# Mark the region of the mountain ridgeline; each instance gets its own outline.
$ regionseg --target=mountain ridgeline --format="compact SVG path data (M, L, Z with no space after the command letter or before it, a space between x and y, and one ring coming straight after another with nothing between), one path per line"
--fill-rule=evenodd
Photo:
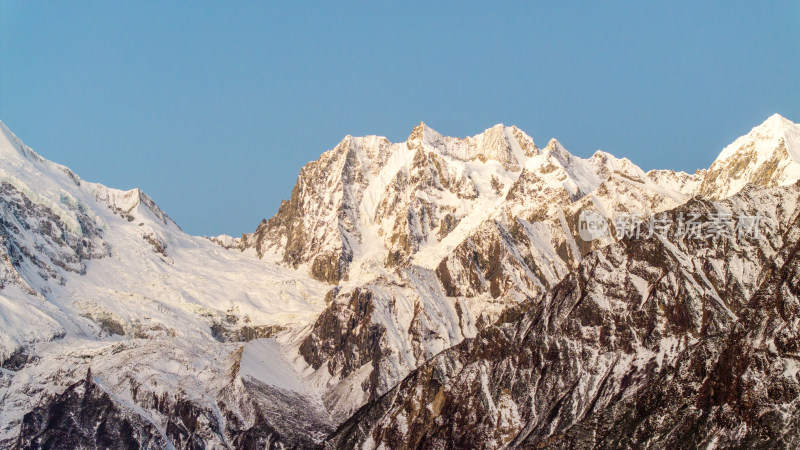
M143 191L118 191L81 179L65 167L44 160L0 124L0 254L0 446L16 448L62 447L291 448L465 448L798 447L800 382L799 334L800 126L776 114L724 149L711 167L692 174L667 170L643 171L630 160L599 151L587 159L572 155L555 139L540 147L519 128L497 125L467 139L442 136L421 122L401 144L376 136L350 137L303 167L290 197L274 216L240 238L187 236ZM689 220L716 233L697 235L678 229ZM620 217L641 217L637 234L627 233ZM587 217L599 226L586 238Z

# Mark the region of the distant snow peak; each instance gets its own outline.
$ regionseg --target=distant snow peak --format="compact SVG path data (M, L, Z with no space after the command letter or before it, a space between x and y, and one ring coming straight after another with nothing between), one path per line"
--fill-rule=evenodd
M746 135L741 137L728 146L720 153L715 162L727 159L746 153L750 156L760 156L763 154L770 154L775 150L774 146L767 145L753 146L757 142L771 143L776 140L800 136L800 125L794 123L778 114L773 114L761 124L755 127ZM800 162L799 157L796 161ZM758 150L754 153L752 150Z
M420 121L412 130L410 135L408 139L409 141L422 139L424 137L424 133L427 126L423 121Z
M412 130L407 140L409 147L410 148L416 144L420 144L425 142L431 145L436 145L436 142L443 136L436 131L425 124L424 122L420 121Z
M748 134L737 139L723 150L705 174L700 193L713 198L724 198L739 192L748 183L763 187L783 186L792 184L800 178L800 126L775 113L760 125L752 129Z
M555 138L551 138L545 148L545 150L550 151L566 151L562 144Z
M760 127L775 129L796 128L798 125L788 119L777 113L775 113L765 120Z

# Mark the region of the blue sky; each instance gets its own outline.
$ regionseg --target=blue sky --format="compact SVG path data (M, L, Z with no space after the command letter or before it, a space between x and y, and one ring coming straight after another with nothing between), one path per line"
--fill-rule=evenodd
M575 155L589 156L598 148L631 159L645 169L668 168L690 171L708 166L721 148L775 112L800 122L800 2L578 2L567 5L536 5L525 2L433 2L357 2L343 6L330 2L14 2L0 0L0 119L41 155L70 167L83 178L119 188L142 187L187 231L194 234L237 234L253 231L261 218L271 216L290 193L301 166L348 135L378 134L402 142L420 120L442 133L455 136L473 135L497 123L520 126L541 145L555 136Z

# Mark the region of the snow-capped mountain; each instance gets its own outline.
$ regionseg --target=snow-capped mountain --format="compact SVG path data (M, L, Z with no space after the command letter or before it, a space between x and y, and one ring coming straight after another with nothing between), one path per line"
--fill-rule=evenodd
M255 248L259 254L275 252L289 265L309 272L314 278L334 284L342 280L364 281L386 273L388 268L405 265L413 259L416 264L436 265L436 249L452 248L467 234L484 220L502 198L528 158L538 151L531 138L516 128L498 125L477 136L465 139L445 138L420 122L405 143L392 144L384 137L372 136L357 138L348 136L337 146L303 168L289 200L284 202L276 216L262 223L254 234L243 237L243 248Z
M460 432L442 428L419 407L437 410L440 396L420 374L432 370L445 398L472 408L473 417L497 431L465 435L489 447L552 435L544 431L522 433L520 422L551 431L578 421L557 414L550 422L537 419L554 403L527 404L533 367L547 372L554 393L582 374L609 367L605 353L618 352L620 367L636 366L668 338L700 340L685 310L652 300L630 314L640 321L630 327L639 338L634 345L621 328L628 316L603 303L598 311L564 310L563 295L593 282L610 305L644 301L654 274L686 298L692 313L703 310L703 333L728 333L774 263L787 245L797 187L787 187L800 179L800 126L776 115L725 149L710 169L691 174L664 170L645 172L630 161L600 151L585 159L570 154L556 139L541 148L519 128L497 125L467 139L444 137L421 122L401 144L377 136L348 137L302 169L295 187L276 215L241 237L189 237L141 190L120 191L84 181L66 168L42 159L0 124L0 234L3 263L0 278L0 446L45 447L68 435L70 446L103 446L105 442L135 442L146 447L310 447L322 441L339 423L349 420L328 442L345 447L400 438L431 446L438 439L457 439ZM741 245L696 247L670 239L631 256L627 249L646 244L617 240L616 216L627 213L674 215L691 210L754 211L761 204L774 223L762 239ZM572 348L582 339L600 349L566 368L558 350L547 365L522 366L514 352L544 341ZM508 395L484 386L476 371L463 384L457 374L478 361L491 377L501 377L512 363L526 374ZM606 231L589 242L580 237L580 217L588 211L608 223ZM546 314L590 321L585 335L538 322ZM587 411L585 402L599 379L588 377L570 399L570 412ZM458 424L461 411L439 409L434 415ZM490 406L477 407L466 400L483 394ZM705 254L687 267L683 258L695 251ZM593 279L590 266L603 265L603 278ZM676 321L686 328L680 333L663 333ZM620 379L608 376L608 389L619 389ZM648 258L675 258L672 264L656 264ZM685 354L690 347L681 344L668 355ZM745 189L743 195L712 204ZM648 369L654 378L669 373Z
M745 136L739 138L723 150L708 170L704 174L703 181L698 193L711 198L725 198L739 191L748 183L760 186L784 186L800 179L800 127L776 113Z
M44 160L15 137L4 125L0 125L0 231L2 263L0 282L0 446L9 446L30 426L75 430L49 416L49 405L61 404L79 393L97 400L82 413L87 421L107 421L117 429L100 430L74 445L90 445L91 440L126 432L128 440L183 446L193 441L232 447L244 432L254 441L309 442L324 437L331 424L317 393L307 391L273 338L245 345L224 342L269 338L280 331L295 329L312 322L323 309L326 286L302 274L258 258L255 253L225 249L206 239L186 235L151 199L137 189L125 192L82 180L65 167ZM20 445L48 446L47 437L36 438Z

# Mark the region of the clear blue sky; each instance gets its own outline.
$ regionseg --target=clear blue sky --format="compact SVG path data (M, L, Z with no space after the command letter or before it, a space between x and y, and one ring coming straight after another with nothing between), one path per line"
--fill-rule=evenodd
M402 142L420 119L446 135L473 135L497 123L516 124L542 145L555 136L575 155L588 156L599 148L631 159L645 169L670 168L689 171L708 166L721 148L775 112L800 122L800 2L589 2L555 6L490 2L460 3L355 2L344 8L333 2L33 2L0 2L0 119L43 156L70 167L83 178L119 188L142 187L190 234L237 234L253 231L261 218L271 216L290 193L300 168L347 135L379 134Z

